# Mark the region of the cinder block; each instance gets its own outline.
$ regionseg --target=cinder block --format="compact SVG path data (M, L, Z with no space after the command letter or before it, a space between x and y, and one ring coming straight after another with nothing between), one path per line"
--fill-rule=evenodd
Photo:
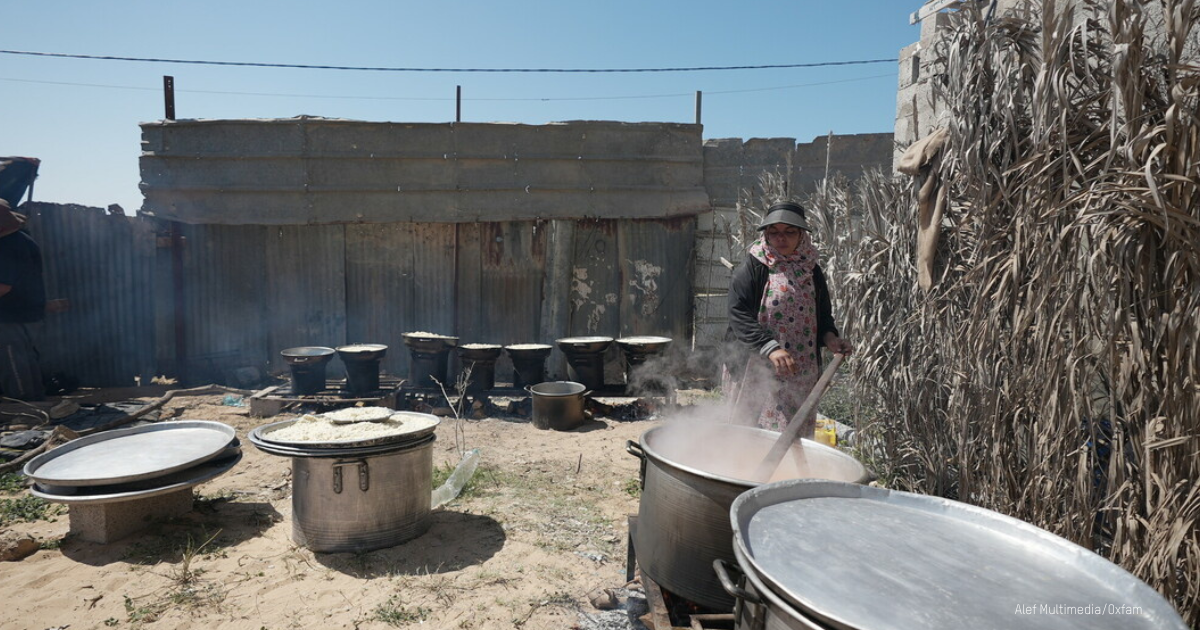
M697 225L696 229L698 234L710 234L715 233L720 235L724 239L724 234L728 233L730 227L738 224L737 212L736 208L730 207L714 207L713 209L697 216Z
M193 506L193 491L190 487L166 494L117 502L97 504L74 504L69 506L69 534L85 541L104 544L110 543L147 529L154 521L181 516L191 511Z
M723 326L728 316L728 294L714 294L701 294L694 296L694 315L697 322L704 322L715 321Z
M694 290L701 293L706 292L724 292L728 290L732 276L732 270L719 263L714 264L697 261L695 268L695 277Z
M724 338L728 328L728 321L697 321L694 326L695 334L695 346L698 348L719 348L724 342Z

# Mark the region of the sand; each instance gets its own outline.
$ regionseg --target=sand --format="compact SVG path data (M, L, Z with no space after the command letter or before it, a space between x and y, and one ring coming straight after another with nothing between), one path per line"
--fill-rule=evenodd
M637 590L626 590L627 516L637 513L638 460L626 452L625 445L658 424L654 421L620 422L602 417L573 432L541 431L522 419L444 420L435 432L434 467L453 468L467 448L482 450L475 491L433 511L430 532L392 548L356 554L317 554L292 542L291 460L258 451L245 436L254 427L292 417L250 418L247 408L222 404L223 395L174 398L164 408L165 417L221 421L236 428L245 458L229 472L196 488L196 508L184 518L152 524L146 532L109 544L89 543L68 537L69 519L65 512L52 522L14 523L4 529L32 536L46 548L20 561L0 563L0 589L4 603L0 628L79 630L118 627L273 630L288 628L491 628L560 629L641 628L635 617L646 611ZM621 607L605 612L592 607L588 596L604 588L616 589Z

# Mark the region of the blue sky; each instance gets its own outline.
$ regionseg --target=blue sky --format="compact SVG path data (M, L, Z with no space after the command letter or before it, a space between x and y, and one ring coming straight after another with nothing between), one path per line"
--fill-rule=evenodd
M41 158L34 200L104 207L117 202L130 214L141 206L139 182L140 123L164 118L162 76L175 77L176 118L283 118L301 115L393 122L453 122L456 86L463 86L463 121L540 124L568 120L694 122L696 91L703 91L704 138L790 137L807 142L820 135L891 132L895 121L897 62L825 67L658 73L466 73L384 72L242 67L39 57L0 53L0 154ZM341 2L216 0L201 3L131 0L108 2L0 0L5 27L0 49L80 55L277 64L403 68L648 68L801 64L890 59L919 38L919 28L907 22L921 0L651 1L611 0L607 2L345 0Z

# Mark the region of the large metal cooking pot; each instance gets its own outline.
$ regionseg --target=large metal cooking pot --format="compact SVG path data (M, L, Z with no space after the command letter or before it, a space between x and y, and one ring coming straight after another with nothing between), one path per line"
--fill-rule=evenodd
M762 584L754 573L744 573L741 584L735 584L731 576L731 567L722 560L715 560L713 568L727 592L738 600L734 610L735 623L734 630L829 630L829 626L825 626L810 618L794 607L790 606ZM744 557L735 545L735 556L739 563L744 562Z
M963 628L998 630L1010 628L1185 629L1184 621L1161 595L1120 567L1094 553L1028 523L983 508L936 497L831 481L792 480L762 485L740 495L729 509L736 559L749 584L737 630L833 628L843 630L956 630Z
M554 381L531 385L526 389L532 394L532 424L539 429L570 430L582 425L588 418L585 408L585 398L590 393L583 384L569 381Z
M432 435L415 443L402 443L381 453L369 455L310 457L292 457L293 523L293 541L317 552L358 552L390 547L421 535L428 530L431 507L432 467L432 445L436 436Z
M732 563L734 556L729 510L736 496L760 484L749 480L780 434L760 428L720 423L679 420L651 429L642 435L638 443L628 442L626 450L642 459L642 492L633 546L640 569L668 591L701 605L717 610L732 611L735 599L724 590L711 566L716 558ZM801 467L796 460L801 445L794 445L776 472L776 479L803 477L863 483L868 473L859 461L839 450L808 440L801 441L807 466Z
M742 574L743 578L740 584L734 581L732 568L722 560L714 560L713 568L727 593L736 598L737 602L734 609L735 630L828 630L828 627L819 624L782 600L759 582L757 576L751 573ZM745 560L739 549L735 545L735 555L740 565Z

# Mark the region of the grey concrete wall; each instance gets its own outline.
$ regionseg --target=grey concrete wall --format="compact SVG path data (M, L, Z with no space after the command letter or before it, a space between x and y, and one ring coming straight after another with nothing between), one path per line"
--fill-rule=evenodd
M534 125L471 123L421 124L381 123L302 117L271 120L183 120L142 123L141 187L144 195L143 214L190 224L284 225L353 223L506 221L588 217L623 218L657 218L698 214L709 207L704 188L700 125L588 121Z
M317 242L318 227L352 223L382 234L404 225L433 229L453 224L467 228L456 237L467 253L471 234L513 221L550 221L571 265L515 255L505 268L531 263L547 303L566 303L558 293L581 276L601 278L614 287L597 294L615 299L593 304L571 300L573 319L551 308L542 314L541 328L575 334L679 334L679 317L691 325L693 347L713 347L724 334L730 266L743 256L739 221L755 218L737 211L740 206L762 209L760 175L769 172L783 179L791 196L801 197L836 172L854 178L870 167L890 168L893 134L830 135L799 143L792 138L702 140L700 125L582 121L547 125L370 123L302 117L282 120L163 121L143 124L142 186L145 197L142 215L182 222L204 232L267 226ZM633 264L655 257L664 257L660 268L673 270L662 286L687 286L681 302L659 317L641 316L612 308L626 291L617 285L638 275ZM371 255L392 261L400 250L426 244L383 241ZM351 333L337 318L322 337L337 338ZM512 331L539 318L525 313L513 321ZM196 350L218 346L201 334ZM335 230L331 247L338 248L344 233ZM458 270L474 268L471 261L458 260ZM460 323L474 320L463 311L455 316ZM691 253L692 268L676 262ZM341 304L344 296L332 295L330 304ZM281 321L276 330L297 328ZM497 303L485 296L472 303Z

